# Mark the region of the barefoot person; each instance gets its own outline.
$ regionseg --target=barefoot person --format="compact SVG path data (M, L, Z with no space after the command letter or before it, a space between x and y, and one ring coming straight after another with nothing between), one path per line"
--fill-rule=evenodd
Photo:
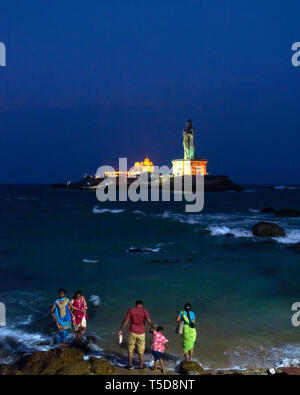
M168 344L167 346L168 339L163 335L164 329L163 327L159 326L158 326L156 330L154 329L150 329L149 332L153 334L152 354L153 354L154 359L154 363L153 370L156 370L158 362L159 362L163 373L165 372L165 368L164 366L163 359L165 348L168 349Z
M129 321L130 323L129 333L128 340L128 369L133 369L132 363L133 353L137 346L137 350L139 359L139 368L142 369L145 367L143 362L145 347L145 321L152 327L154 327L148 312L143 306L143 302L140 300L138 300L135 306L130 309L127 313L121 325L119 332L119 336L122 336L122 331L125 327Z
M72 324L74 328L75 332L75 342L79 344L82 340L82 336L83 336L86 330L87 322L86 324L87 318L87 303L85 297L83 296L81 291L77 291L74 296L71 302L70 307L72 314Z
M66 292L65 289L61 289L58 291L59 297L54 303L52 307L51 312L53 318L57 325L60 338L61 342L61 350L64 351L67 334L67 330L71 328L71 313L69 307L69 300L66 296Z
M196 339L195 316L194 312L190 311L192 307L190 303L186 303L184 307L184 311L180 312L176 319L176 322L180 322L181 320L184 322L182 338L182 345L185 358L186 361L191 360L193 355L193 351Z

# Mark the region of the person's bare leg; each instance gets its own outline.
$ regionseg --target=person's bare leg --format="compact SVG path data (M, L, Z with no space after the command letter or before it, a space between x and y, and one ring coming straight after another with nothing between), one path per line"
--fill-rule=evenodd
M189 351L190 359L191 360L192 360L193 354L193 349Z
M189 356L188 352L184 354L185 360L186 361L188 361L188 356Z
M157 360L154 360L153 370L157 370Z
M164 374L166 370L165 369L164 362L163 364L163 360L162 357L159 361L162 369L162 371Z
M144 364L143 360L144 356L144 353L138 353L139 361L139 368L142 369L144 368Z
M128 366L129 368L132 367L133 353L134 352L128 351Z

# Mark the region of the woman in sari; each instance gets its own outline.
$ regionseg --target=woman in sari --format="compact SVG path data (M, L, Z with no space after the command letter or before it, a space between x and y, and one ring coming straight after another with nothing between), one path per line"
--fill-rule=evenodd
M83 296L81 291L77 291L72 299L70 307L72 312L72 322L75 332L75 340L77 343L81 343L83 334L84 334L86 329L87 313L87 303L85 297Z
M184 310L179 313L176 319L176 323L177 322L183 321L184 325L183 324L182 342L182 346L184 355L186 361L191 360L193 355L193 351L196 339L195 316L194 312L191 311L191 303L185 303Z
M61 342L61 350L64 351L67 334L67 330L71 328L71 313L69 307L69 300L66 296L66 292L63 288L58 291L59 297L54 303L52 307L51 312L53 318L57 325L60 338Z

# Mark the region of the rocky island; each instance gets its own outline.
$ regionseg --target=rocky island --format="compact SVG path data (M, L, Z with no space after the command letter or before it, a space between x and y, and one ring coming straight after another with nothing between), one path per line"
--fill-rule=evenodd
M242 191L242 187L231 181L226 175L210 175L207 171L207 166L208 160L197 157L194 141L195 130L190 119L186 123L185 129L183 131L183 137L184 159L172 159L172 173L169 177L171 190L174 190L175 179L190 175L193 179L193 185L195 185L195 180L197 175L204 176L204 192ZM143 174L147 174L149 182L154 171L157 171L152 161L147 157L141 162L136 162L132 168L128 171L121 170L115 171L105 172L104 176L94 175L87 175L81 180L77 182L59 183L51 185L57 188L84 189L87 190L94 190L104 179L112 176L115 180L118 188L120 177L126 177L126 181L128 186ZM163 189L163 181L164 177L159 172L159 188Z

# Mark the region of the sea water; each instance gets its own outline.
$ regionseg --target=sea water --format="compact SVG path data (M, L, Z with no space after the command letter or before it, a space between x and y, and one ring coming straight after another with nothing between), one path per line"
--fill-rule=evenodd
M121 365L126 363L126 341L118 345L118 330L126 312L138 299L142 299L154 322L164 327L170 350L166 357L168 366L174 369L182 356L180 335L175 334L175 317L186 302L190 302L196 315L198 337L195 348L195 358L206 368L227 368L268 367L300 364L300 329L291 326L292 304L300 300L300 254L289 247L300 240L300 218L277 218L270 214L263 214L258 211L266 207L300 209L300 187L268 189L263 186L247 186L243 192L206 193L204 211L198 214L185 214L183 203L150 202L138 203L101 203L96 200L96 193L87 191L56 189L44 185L24 186L2 186L0 188L0 301L5 303L7 312L6 327L0 327L0 362L12 362L22 354L54 347L57 341L56 330L49 312L59 288L66 288L70 299L77 290L81 290L89 302L89 315L87 336L93 336L95 344L90 347L91 354L107 356ZM287 237L275 239L259 239L252 236L252 226L259 221L273 221L284 227L287 232ZM147 335L146 361L150 361L151 336ZM229 232L235 237L226 237Z

